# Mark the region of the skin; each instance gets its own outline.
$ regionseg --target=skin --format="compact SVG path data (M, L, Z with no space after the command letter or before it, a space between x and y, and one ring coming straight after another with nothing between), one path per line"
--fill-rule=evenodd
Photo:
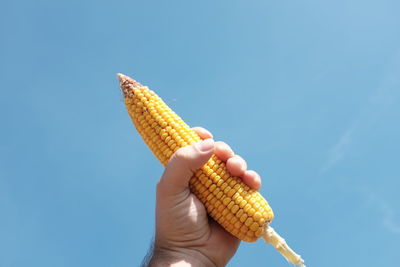
M179 149L170 159L162 176L157 185L156 218L156 234L153 249L146 265L151 267L162 266L225 266L235 253L241 241L228 233L217 223L208 216L202 203L189 190L189 181L195 171L207 162L213 153L219 158L226 163L229 172L233 175L240 177L250 187L257 190L261 187L261 178L255 171L247 170L247 165L244 159L234 153L232 149L224 142L214 142L211 133L205 129L200 127L193 128L204 141L197 144Z

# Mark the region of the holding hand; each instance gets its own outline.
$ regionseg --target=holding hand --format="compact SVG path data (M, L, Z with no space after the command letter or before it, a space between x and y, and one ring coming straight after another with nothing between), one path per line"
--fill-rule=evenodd
M213 154L226 163L228 171L233 175L239 177L250 187L257 190L261 187L261 178L255 171L247 170L247 163L239 156L234 154L231 148L223 142L214 142L211 133L199 126L192 129L204 140L194 145L181 148L172 156L157 186L156 219L156 233L154 247L148 266L225 266L237 250L240 240L228 233L216 222L208 216L205 207L189 189L189 181L195 171L207 162Z

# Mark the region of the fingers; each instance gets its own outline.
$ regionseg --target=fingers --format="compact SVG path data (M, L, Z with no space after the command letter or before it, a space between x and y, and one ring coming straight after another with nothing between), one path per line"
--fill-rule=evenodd
M219 141L215 143L215 150L214 152L217 157L226 163L228 170L232 175L237 176L242 176L245 172L247 168L247 164L245 160L241 157L239 155L235 155L233 151L230 147L230 146L223 142Z
M200 137L200 138L204 140L204 139L213 138L213 136L209 131L202 127L193 127L192 130L194 130Z
M177 194L188 189L189 181L195 171L207 162L214 152L214 139L207 139L194 145L181 148L175 152L169 161L167 165L163 175L160 180L158 188L164 192L170 194Z
M230 146L223 142L219 141L215 143L215 148L214 152L217 157L226 163L227 168L230 174L242 178L243 182L247 184L251 189L259 190L261 186L261 180L260 175L256 172L252 170L247 170L247 164L245 160L241 157L239 155L235 155L233 151Z
M233 157L234 155L234 153L230 146L223 142L219 141L217 142L215 142L215 150L214 152L217 157L223 161L225 161L225 163L228 159Z
M253 189L258 190L261 186L261 180L260 175L256 172L252 170L247 170L247 164L245 160L241 157L239 155L235 155L233 151L230 146L223 142L219 141L215 142L214 151L215 155L220 159L226 163L229 173L235 176L242 178L243 182ZM199 135L202 140L214 137L209 131L202 127L193 127L192 129Z
M246 170L243 175L242 178L243 182L247 184L250 187L256 190L259 190L261 186L261 180L260 175L256 172L252 170Z
M232 156L234 157L229 158L226 162L227 167L231 174L235 176L242 176L246 170L247 169L247 165L246 161L239 156L237 155Z

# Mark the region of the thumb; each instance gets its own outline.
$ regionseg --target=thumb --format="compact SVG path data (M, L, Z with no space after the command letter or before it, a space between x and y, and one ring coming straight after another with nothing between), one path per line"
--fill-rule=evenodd
M195 171L206 163L212 155L214 151L214 139L207 139L193 145L181 148L174 153L168 163L159 183L158 187L163 191L169 194L175 194L179 193L188 188L190 179L193 175Z

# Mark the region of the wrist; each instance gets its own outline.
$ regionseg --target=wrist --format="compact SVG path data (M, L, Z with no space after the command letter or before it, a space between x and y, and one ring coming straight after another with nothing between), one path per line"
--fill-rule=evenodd
M146 267L159 267L163 266L180 267L185 267L189 266L194 267L214 267L216 266L209 258L199 251L193 249L183 248L169 248L157 247L155 246L152 253L149 263Z

